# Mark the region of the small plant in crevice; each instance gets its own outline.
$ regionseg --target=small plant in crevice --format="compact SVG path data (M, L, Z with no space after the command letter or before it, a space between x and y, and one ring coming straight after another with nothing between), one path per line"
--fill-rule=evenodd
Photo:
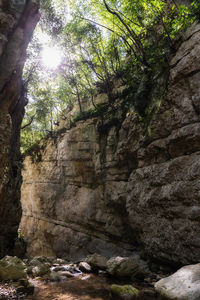
M18 229L18 235L16 239L15 240L14 251L14 255L20 258L24 258L25 252L26 254L27 245L27 241L22 232L21 229Z

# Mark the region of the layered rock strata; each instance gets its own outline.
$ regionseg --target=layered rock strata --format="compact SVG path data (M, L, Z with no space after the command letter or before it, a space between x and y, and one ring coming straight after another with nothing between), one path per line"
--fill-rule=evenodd
M159 112L153 116L148 133L145 123L141 121L133 110L128 113L121 126L110 123L110 127L103 132L99 132L100 119L94 118L77 122L75 127L68 129L64 128L56 138L46 140L37 154L26 158L23 173L22 199L23 215L21 223L21 227L25 236L28 240L28 253L34 255L55 255L73 258L78 258L95 252L108 256L116 254L124 255L132 253L136 250L143 249L144 255L165 262L180 264L200 261L200 186L200 125L199 121L200 99L200 25L195 25L185 34L184 39L176 53L170 61L170 75L167 93L161 102Z
M0 3L0 257L8 253L12 252L14 240L17 234L17 231L21 216L20 196L21 174L19 143L20 127L24 112L25 101L23 84L21 79L23 66L26 58L26 49L31 38L32 33L39 19L39 1L35 0L24 1L2 0Z

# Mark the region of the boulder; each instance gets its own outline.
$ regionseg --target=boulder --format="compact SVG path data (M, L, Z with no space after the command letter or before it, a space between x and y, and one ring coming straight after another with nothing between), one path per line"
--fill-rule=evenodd
M88 264L95 268L96 268L100 269L105 270L107 266L107 263L108 259L103 256L102 256L98 254L94 253L94 254L87 256L86 261Z
M16 257L7 256L0 260L0 280L6 281L11 280L16 281L23 278L27 279L26 266L22 260Z
M107 265L107 272L111 275L117 277L125 277L134 278L138 276L143 274L143 271L139 266L137 262L134 258L130 257L121 257L117 256L119 257L114 257L108 260Z
M118 300L131 300L138 299L138 298L140 294L139 290L130 285L122 285L124 286L113 284L111 287L111 294L113 299Z
M178 270L177 272L170 276L162 279L158 281L155 285L155 289L159 294L167 299L186 300L199 300L200 298L200 263L198 264L185 266Z
M52 259L47 257L41 256L37 256L35 257L32 259L31 259L29 264L33 266L36 266L41 264L42 263L52 263Z
M42 276L46 274L50 271L50 268L48 264L42 264L41 262L41 264L32 268L32 272L33 276L38 277L38 276Z
M41 257L35 257L30 261L29 266L27 269L27 271L30 275L32 273L34 277L41 276L42 276L46 274L50 271L50 263L46 262L47 260L45 258Z
M92 271L92 267L86 262L80 262L79 265L80 272L81 271L85 273L91 273Z

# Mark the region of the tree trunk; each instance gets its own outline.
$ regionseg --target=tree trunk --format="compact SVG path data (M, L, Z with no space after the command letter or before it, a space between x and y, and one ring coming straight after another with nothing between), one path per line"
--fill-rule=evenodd
M21 216L20 196L21 176L20 149L20 128L24 113L25 100L23 93L22 72L26 56L26 49L30 41L35 27L39 19L39 0L0 0L0 256L7 254L12 254L15 239L17 235L17 231Z

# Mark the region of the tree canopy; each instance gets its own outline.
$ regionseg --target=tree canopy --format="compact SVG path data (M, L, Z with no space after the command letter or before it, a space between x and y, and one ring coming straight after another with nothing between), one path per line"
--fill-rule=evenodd
M90 0L41 0L41 20L35 33L27 54L27 61L24 71L24 85L28 102L21 135L22 150L25 151L49 132L50 135L57 125L60 118L65 118L65 108L72 108L77 103L79 107L79 115L83 114L82 102L87 100L93 103L94 110L99 110L94 100L96 94L102 92L107 93L110 103L114 102L116 97L113 93L113 82L120 77L129 92L129 96L124 95L124 99L129 105L133 105L141 116L145 115L148 104L148 99L144 102L142 94L135 93L144 82L149 90L149 85L154 82L157 74L165 68L171 54L175 51L182 32L200 16L200 1L168 0ZM48 50L57 48L57 52L50 52L52 57L48 57ZM60 58L55 61L56 55Z

